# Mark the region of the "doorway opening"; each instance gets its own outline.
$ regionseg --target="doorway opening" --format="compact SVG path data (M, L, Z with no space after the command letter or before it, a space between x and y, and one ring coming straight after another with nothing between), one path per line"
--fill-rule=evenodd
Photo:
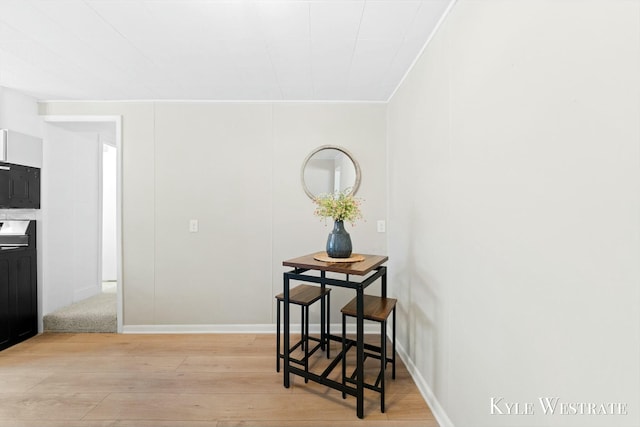
M119 116L46 116L43 152L41 217L43 231L41 235L42 273L39 281L41 289L40 296L41 330L60 332L122 332L122 314L121 163L121 124Z

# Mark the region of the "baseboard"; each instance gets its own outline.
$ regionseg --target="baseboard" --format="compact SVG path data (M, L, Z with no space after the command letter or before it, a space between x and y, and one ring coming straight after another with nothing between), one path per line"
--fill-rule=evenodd
M237 325L211 324L197 324L193 325L123 325L123 334L187 334L210 333L243 333L260 334L275 333L275 325L263 324L241 324Z
M127 334L174 334L179 333L186 334L209 333L240 333L263 334L276 334L276 325L275 324L238 324L234 325L216 324L190 325L123 325L122 333ZM366 324L364 328L365 334L379 334L379 326L375 324ZM330 329L331 333L338 335L341 334L342 324L331 324ZM309 332L317 335L320 331L319 324L309 324ZM355 324L347 324L347 333L352 334L356 332ZM292 324L291 329L294 333L301 330L301 324Z
M402 360L423 397L427 403L440 427L455 427L436 397L430 387L417 368L400 343L396 342L396 352L398 357Z

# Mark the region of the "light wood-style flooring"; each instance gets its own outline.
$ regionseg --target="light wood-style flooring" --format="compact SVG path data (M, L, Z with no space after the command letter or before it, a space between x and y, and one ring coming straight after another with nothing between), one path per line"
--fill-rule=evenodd
M305 384L302 378L293 375L290 389L283 388L283 374L275 371L275 334L120 335L116 334L61 334L47 333L0 352L0 427L133 427L221 427L242 426L291 427L350 426L437 427L437 423L399 357L395 382L387 375L386 413L380 413L379 394L365 390L365 419L356 418L355 398L350 396L343 400L340 392L312 382ZM311 371L321 370L326 364L325 354L318 351L314 356ZM334 355L338 350L338 343L332 343ZM372 365L366 372L375 370ZM375 336L367 339L375 342Z

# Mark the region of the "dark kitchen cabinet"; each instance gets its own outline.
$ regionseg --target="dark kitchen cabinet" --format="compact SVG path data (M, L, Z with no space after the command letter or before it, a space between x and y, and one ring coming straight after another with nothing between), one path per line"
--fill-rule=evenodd
M40 209L40 169L38 168L8 163L4 162L0 162L0 208L15 208L36 209Z
M30 247L19 247L12 249L4 249L0 251L0 351L36 335L38 331L37 326L37 266L35 244L35 221L33 221L33 233Z

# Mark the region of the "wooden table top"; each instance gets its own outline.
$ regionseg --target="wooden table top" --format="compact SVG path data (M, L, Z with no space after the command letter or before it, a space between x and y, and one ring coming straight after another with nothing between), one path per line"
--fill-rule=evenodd
M283 266L332 272L363 276L380 266L388 260L387 256L364 254L359 254L366 258L362 261L350 263L334 262L327 262L316 260L314 257L315 253L283 261Z

